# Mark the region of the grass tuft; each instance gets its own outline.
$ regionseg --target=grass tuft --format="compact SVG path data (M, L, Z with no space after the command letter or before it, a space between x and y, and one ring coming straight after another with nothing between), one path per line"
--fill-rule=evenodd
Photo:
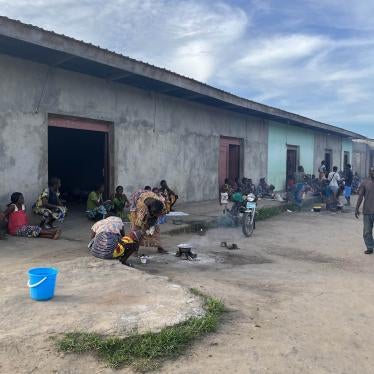
M56 343L58 350L69 353L94 353L100 358L106 361L109 366L113 368L118 368L121 366L132 366L136 371L143 372L151 371L159 368L164 360L176 358L189 348L191 343L209 333L216 331L221 317L224 311L224 304L218 299L206 296L196 289L190 289L191 293L202 298L205 315L198 317L192 317L185 321L175 325L163 328L159 333L148 332L143 334L134 334L124 338L103 336L92 333L76 332L66 333L62 338L57 340Z

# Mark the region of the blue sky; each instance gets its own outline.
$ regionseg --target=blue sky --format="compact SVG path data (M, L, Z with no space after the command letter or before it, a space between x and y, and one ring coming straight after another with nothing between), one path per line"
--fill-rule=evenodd
M374 0L232 0L213 1L203 0L83 0L0 0L1 14L107 48L199 80L247 98L355 131L374 139Z

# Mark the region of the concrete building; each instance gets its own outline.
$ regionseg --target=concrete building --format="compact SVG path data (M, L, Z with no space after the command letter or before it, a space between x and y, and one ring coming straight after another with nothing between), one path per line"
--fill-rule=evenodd
M358 173L360 177L367 177L368 175L369 168L374 165L374 140L370 139L353 139L353 143L352 164L353 170Z
M285 188L287 178L301 163L307 173L316 173L319 163L324 158L340 168L352 158L352 138L364 138L352 132L242 98L171 72L74 39L0 16L0 204L6 203L12 191L23 191L29 204L34 201L40 191L47 183L48 176L61 175L64 187L72 191L90 189L100 179L104 180L109 192L118 184L123 184L128 193L146 184L155 185L162 179L167 179L171 187L177 191L183 201L197 201L216 198L219 184L227 177L248 176L256 182L264 176L280 190Z

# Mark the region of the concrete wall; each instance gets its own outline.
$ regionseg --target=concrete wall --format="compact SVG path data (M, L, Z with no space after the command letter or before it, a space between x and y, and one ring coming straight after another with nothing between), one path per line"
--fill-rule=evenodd
M299 165L303 165L305 173L313 173L313 160L314 138L314 131L281 124L276 122L269 122L268 157L268 173L267 177L268 181L276 187L276 190L281 190L285 189L287 160L287 146L297 146L299 150Z
M30 206L47 182L48 175L47 126L48 113L68 115L113 122L114 144L113 154L114 162L114 184L123 184L128 193L146 184L155 185L162 179L167 179L171 187L177 190L183 201L197 201L217 197L218 176L219 136L227 136L241 138L245 144L243 173L257 181L259 177L266 175L268 126L261 120L177 99L79 74L56 69L50 69L46 66L0 55L0 70L3 74L0 83L0 202L1 206L9 200L10 193L16 191L24 192Z
M317 175L318 173L318 168L321 162L324 158L326 150L332 150L332 166L336 166L341 167L343 161L342 156L342 139L340 136L330 135L322 133L315 133L314 150L314 174Z
M355 174L356 171L359 175L359 176L363 178L368 176L368 172L370 165L370 151L369 147L366 143L354 141L353 144L352 165L352 169Z
M353 148L352 141L351 139L344 138L343 137L341 141L342 143L342 147L341 162L340 166L341 170L344 170L344 153L347 152L349 153L348 163L352 164L352 152Z

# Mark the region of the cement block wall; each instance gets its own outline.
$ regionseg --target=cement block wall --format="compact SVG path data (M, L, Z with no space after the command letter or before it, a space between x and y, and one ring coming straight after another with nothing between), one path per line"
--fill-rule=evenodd
M342 139L340 136L330 135L322 133L315 133L314 150L314 174L318 176L318 169L321 163L325 156L325 150L332 150L332 166L336 166L340 169L342 166L342 154L343 150L342 143Z
M370 156L369 158L370 154L369 146L365 143L353 142L353 146L352 165L353 172L357 172L361 178L369 176L368 175L368 171L370 166Z
M162 179L167 179L171 187L177 190L183 201L195 201L216 198L218 181L219 136L242 138L245 146L243 172L256 181L267 173L267 145L268 133L267 126L262 120L130 87L80 74L57 69L0 54L0 69L3 73L0 83L0 206L8 202L10 193L16 191L24 192L30 206L47 183L48 175L48 113L67 115L113 122L114 142L113 156L114 162L114 184L123 184L128 193L147 184L155 185Z

